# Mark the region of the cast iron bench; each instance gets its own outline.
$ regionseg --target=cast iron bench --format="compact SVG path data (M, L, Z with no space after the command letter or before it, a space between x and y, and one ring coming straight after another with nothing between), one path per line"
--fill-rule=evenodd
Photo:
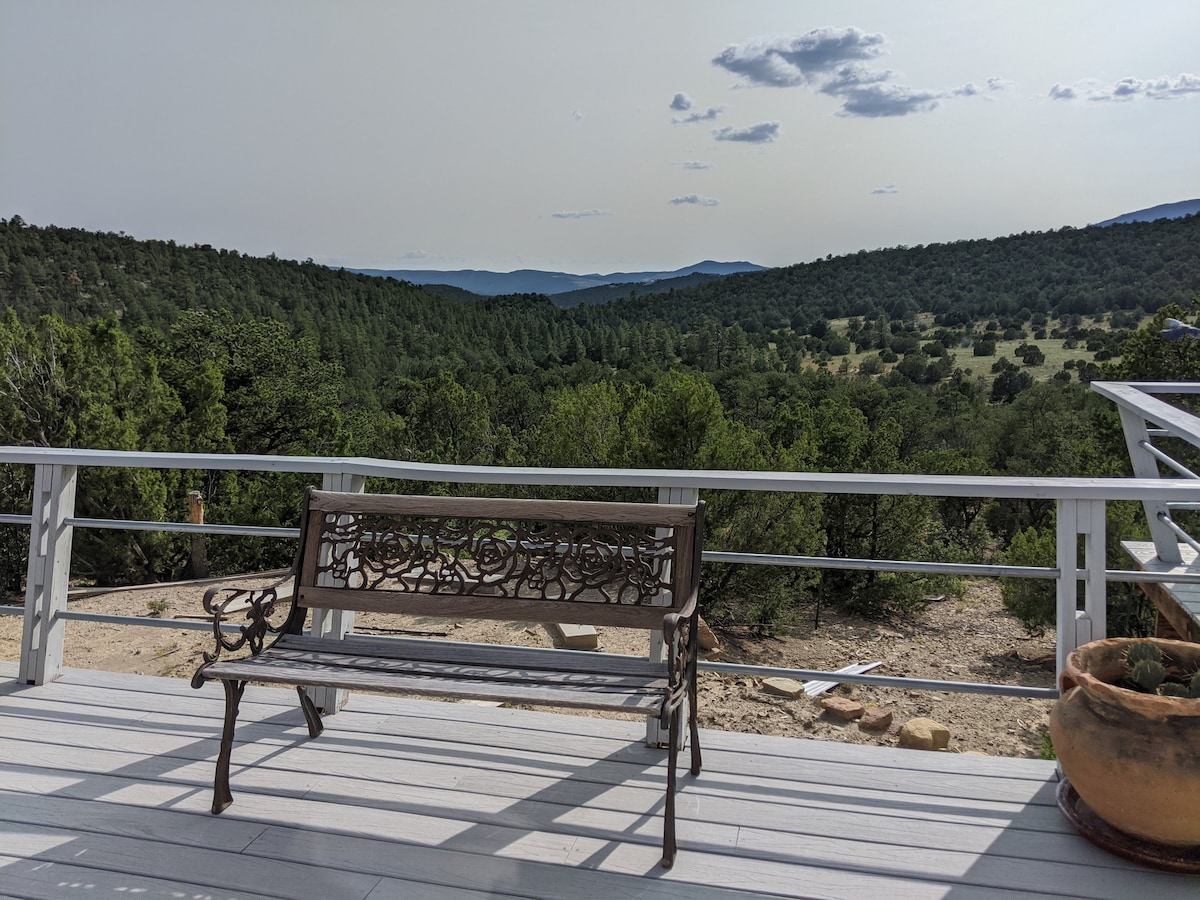
M705 504L687 505L437 497L325 492L310 489L305 498L299 547L292 572L284 580L264 589L215 587L204 596L205 609L213 618L217 644L191 679L194 688L217 679L225 686L226 710L214 786L213 813L220 813L232 803L229 769L238 706L248 681L295 685L311 737L322 732L321 713L305 689L317 687L637 712L658 719L669 735L662 863L669 868L675 859L676 756L681 743L682 710L688 709L692 774L701 770L696 713L697 591ZM637 657L419 639L349 635L343 638L313 636L304 629L309 609L662 629L667 659L661 662ZM247 622L236 636L223 633L218 626L243 614ZM295 582L289 601L283 586Z

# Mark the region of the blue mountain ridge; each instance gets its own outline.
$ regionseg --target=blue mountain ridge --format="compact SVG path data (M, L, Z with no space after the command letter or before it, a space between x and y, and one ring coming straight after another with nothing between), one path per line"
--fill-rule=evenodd
M1179 218L1200 213L1200 199L1182 201L1158 205L1153 207L1128 213L1097 223L1099 227L1137 222L1149 222L1161 219L1172 219Z
M673 271L596 274L581 275L526 269L505 273L469 269L453 271L355 268L346 271L380 277L388 277L418 285L444 284L463 289L482 296L528 293L552 295L605 285L646 283L699 273L719 276L749 272L763 271L769 268L744 261L732 262L705 261Z

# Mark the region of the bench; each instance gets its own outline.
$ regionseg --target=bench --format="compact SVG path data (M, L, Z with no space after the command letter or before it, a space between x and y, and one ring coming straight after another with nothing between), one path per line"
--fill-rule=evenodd
M295 685L311 738L322 732L322 714L306 689L326 688L643 713L658 720L669 735L662 863L669 868L675 859L676 756L683 741L681 714L687 709L693 775L701 770L696 713L697 592L704 519L704 503L689 505L432 497L310 491L305 497L299 545L292 572L282 581L262 589L214 587L204 595L205 611L213 617L216 644L192 678L193 687L220 680L225 690L225 718L214 783L213 814L232 804L229 771L238 706L247 682ZM309 609L662 629L666 659L406 638L315 636L305 628ZM228 634L219 627L230 620L245 620L238 633Z

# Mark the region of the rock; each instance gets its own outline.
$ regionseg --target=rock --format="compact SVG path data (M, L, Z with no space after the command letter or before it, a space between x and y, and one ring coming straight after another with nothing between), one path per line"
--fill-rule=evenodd
M859 721L859 729L876 730L885 730L891 726L893 719L893 715L892 711L876 707L872 707L866 709L862 717Z
M706 651L720 650L719 643L715 635L702 617L698 617L697 637L699 648Z
M781 677L766 677L762 681L763 690L774 695L786 697L793 699L803 694L803 684L793 679Z
M908 721L902 727L899 734L899 746L925 750L947 749L950 736L949 729L935 720L923 717L919 717Z
M831 718L848 722L863 716L865 711L863 704L857 701L835 696L822 699L820 704L824 710Z

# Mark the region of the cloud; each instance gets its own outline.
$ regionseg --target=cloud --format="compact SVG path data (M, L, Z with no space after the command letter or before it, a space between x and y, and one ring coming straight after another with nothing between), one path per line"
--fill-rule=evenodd
M574 109L570 114L571 118L577 121L582 121L585 117L582 111L578 109Z
M802 86L841 100L838 116L880 118L932 111L937 107L941 98L953 96L969 97L983 94L985 90L972 83L948 90L924 90L897 83L891 70L870 67L866 64L887 53L887 38L880 33L869 33L854 27L826 27L798 36L787 35L754 39L745 43L730 45L712 60L713 64L742 77L745 86L791 87ZM1005 89L1009 82L992 77L988 82L987 92Z
M614 213L610 211L597 209L589 209L587 210L565 211L554 212L551 218L562 219L578 219L594 217L612 216Z
M673 124L680 125L692 124L700 122L716 120L720 116L723 111L723 107L709 107L702 112L694 112L685 117L672 117Z
M681 92L677 92L674 96L669 106L673 110L682 112L691 109L693 105L692 99L685 93Z
M1051 100L1073 100L1080 99L1096 102L1118 101L1127 102L1143 99L1159 100L1180 98L1200 92L1200 75L1182 73L1176 77L1167 76L1146 80L1130 77L1123 78L1111 85L1105 85L1095 79L1087 79L1068 85L1057 83L1050 88L1048 95Z
M782 87L818 83L828 73L848 63L859 62L875 58L883 53L886 40L882 34L866 33L855 27L839 28L826 27L810 31L803 35L756 38L742 44L730 45L711 61L716 65L743 77L749 84Z
M753 143L768 143L773 142L777 139L781 124L777 121L772 121L739 128L732 126L726 126L712 131L714 138L719 141L727 141Z
M899 190L894 183L890 183L882 187L873 189L871 192L872 195L887 195L899 193Z
M704 170L712 168L714 164L710 162L692 160L688 160L679 164L681 168L689 170Z
M845 93L845 100L837 115L845 117L856 116L873 118L899 116L936 109L941 94L927 91L917 91L903 85L893 84L878 84L859 87Z
M668 203L674 205L695 205L707 207L714 207L719 205L720 201L714 198L703 197L694 193L689 195L672 198Z

